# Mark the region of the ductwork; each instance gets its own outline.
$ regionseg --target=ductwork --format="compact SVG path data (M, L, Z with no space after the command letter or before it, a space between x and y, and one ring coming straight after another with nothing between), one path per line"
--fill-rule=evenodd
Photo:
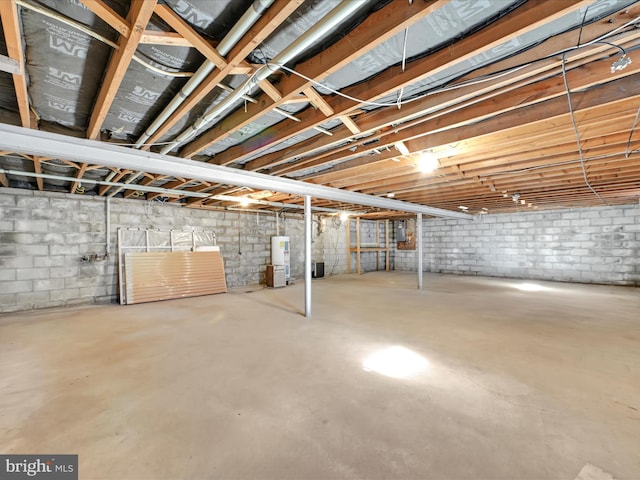
M292 60L322 38L334 28L366 4L366 0L345 0L335 8L320 21L274 58L270 63L277 65L283 65ZM272 65L261 68L221 102L208 111L191 126L182 132L176 139L161 150L161 154L165 154L174 148L194 138L203 129L212 123L214 119L233 107L233 105L251 90L254 86L277 70L277 66Z
M158 116L137 141L133 147L140 148L164 123L177 108L185 101L215 68L215 64L208 59L201 66L187 82L178 93ZM224 58L238 42L263 14L275 0L255 0L252 4L217 46L218 53Z

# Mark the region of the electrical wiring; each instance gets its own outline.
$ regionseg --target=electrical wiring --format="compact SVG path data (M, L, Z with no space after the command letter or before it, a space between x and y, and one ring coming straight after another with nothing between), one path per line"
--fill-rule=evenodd
M589 183L585 167L584 158L579 131L576 123L572 103L571 93L566 74L566 53L563 53L562 58L562 71L565 88L566 90L568 103L571 120L575 134L583 177L585 184L603 204L608 205Z
M577 160L571 160L560 162L556 162L513 170L509 170L482 174L478 174L477 177L486 178L497 176L520 174L528 173L532 171L554 167L569 165L581 162L578 158ZM613 154L608 154L585 157L585 160L598 160L617 157L621 155L621 153L611 153Z
M635 131L636 126L637 126L640 115L640 107L639 107L636 113L632 127L630 131L625 151L625 158L629 158L630 154L638 152L640 150L629 150L631 145L632 137Z
M582 48L596 44L607 44L619 49L626 54L626 51L621 47L604 40L630 25L637 23L640 19L640 15L621 26L603 35L581 45L569 47L531 62L515 66L511 68L492 74L479 77L455 84L433 89L416 96L399 102L397 101L390 103L369 101L357 98L344 93L330 87L295 70L284 65L275 64L270 62L264 63L265 66L283 70L299 77L311 83L342 97L361 104L376 107L388 107L399 106L421 100L432 95L494 80L528 67L537 62L553 58L563 54L564 61L566 53Z

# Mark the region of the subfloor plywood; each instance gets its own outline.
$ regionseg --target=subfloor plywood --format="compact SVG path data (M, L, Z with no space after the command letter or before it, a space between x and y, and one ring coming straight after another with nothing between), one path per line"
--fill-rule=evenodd
M634 288L523 282L475 277L425 276L425 290L417 291L414 274L380 272L319 279L313 281L313 318L304 319L303 283L276 290L232 290L227 294L129 306L93 306L0 316L0 449L4 453L79 453L80 479L175 479L179 478L270 479L575 479L586 464L594 465L618 480L637 479L640 467L640 294ZM401 359L421 359L407 376L377 365L392 352L402 352Z

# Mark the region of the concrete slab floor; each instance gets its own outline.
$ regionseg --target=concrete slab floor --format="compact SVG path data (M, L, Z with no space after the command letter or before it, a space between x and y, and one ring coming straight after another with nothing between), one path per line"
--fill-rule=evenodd
M426 274L424 291L417 291L414 274L378 272L313 280L313 319L303 318L303 282L288 287L130 306L89 306L0 316L0 453L78 453L81 479L332 479L574 479L586 464L594 465L620 480L640 478L640 294L639 289Z

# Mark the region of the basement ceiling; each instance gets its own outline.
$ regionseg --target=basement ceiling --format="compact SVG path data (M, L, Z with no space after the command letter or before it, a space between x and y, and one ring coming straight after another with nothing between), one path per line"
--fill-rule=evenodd
M617 0L579 1L509 0L361 1L315 0L0 0L0 123L86 138L215 164L471 214L633 203L640 198L640 134L637 127L640 102L640 58L636 59L640 36L640 2ZM227 196L239 196L261 201L254 208L278 208L303 202L298 196L211 183L154 173L152 161L145 172L28 154L23 151L0 151L0 186L170 202L194 208L221 208L238 205ZM379 209L314 199L313 206L366 212L371 217L394 214Z

